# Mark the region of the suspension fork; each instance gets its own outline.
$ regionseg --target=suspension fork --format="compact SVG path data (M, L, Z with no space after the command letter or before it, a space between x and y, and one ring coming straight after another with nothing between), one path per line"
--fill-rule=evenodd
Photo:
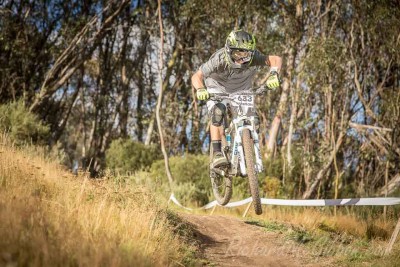
M236 176L238 172L238 166L240 166L240 170L242 174L246 174L245 166L243 165L244 161L244 154L242 145L241 136L242 127L235 127L235 135L233 138L232 150L230 152L230 157L229 161L231 162L231 174Z
M253 128L253 131L249 132L251 133L254 145L254 149L256 162L256 169L258 173L262 172L264 169L263 165L261 152L259 143L259 139L257 131Z
M231 142L232 140L230 124L228 121L228 109L231 107L228 105L225 107L227 108L223 118L223 127L221 135L223 151L228 161L230 162L232 157L231 156Z

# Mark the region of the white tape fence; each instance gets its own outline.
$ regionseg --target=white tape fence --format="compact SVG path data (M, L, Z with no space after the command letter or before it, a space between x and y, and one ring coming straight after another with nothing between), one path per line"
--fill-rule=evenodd
M400 198L392 197L387 198L360 198L338 199L332 199L310 200L295 200L277 199L273 199L261 198L261 203L265 205L297 206L315 206L313 207L322 206L348 206L352 205L359 206L383 206L400 205ZM171 201L181 208L188 210L198 210L202 209L206 210L212 208L216 206L221 206L215 200L207 204L202 207L194 209L183 206L175 197L174 193L171 193L169 200ZM224 206L223 207L229 208L236 207L248 204L252 202L252 197L250 197L239 201L231 202Z

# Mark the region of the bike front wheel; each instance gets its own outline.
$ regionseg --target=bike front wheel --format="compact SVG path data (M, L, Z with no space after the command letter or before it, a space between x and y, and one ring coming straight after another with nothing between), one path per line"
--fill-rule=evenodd
M247 173L249 181L251 195L252 195L254 209L256 214L258 215L262 214L262 210L261 201L259 194L258 179L257 174L255 169L254 148L253 142L251 138L249 129L244 129L242 133L242 142L244 150Z

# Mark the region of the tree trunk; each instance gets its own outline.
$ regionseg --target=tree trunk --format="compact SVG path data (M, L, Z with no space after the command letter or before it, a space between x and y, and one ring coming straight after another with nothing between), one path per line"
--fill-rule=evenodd
M160 110L162 105L163 97L163 93L164 89L162 76L163 62L163 55L164 37L162 19L161 12L162 14L161 8L162 8L161 4L161 0L158 0L158 15L160 31L160 42L159 65L159 78L160 90L156 110L156 114L157 124L159 132L159 137L161 145L161 149L164 157L165 168L171 191L173 184L173 179L172 175L170 171L168 155L165 148L163 133L160 116ZM168 82L168 80L165 81Z
M309 188L307 188L307 189L303 195L303 199L309 199L314 194L317 187L320 182L331 166L337 153L340 148L342 144L344 135L342 131L341 131L339 135L337 142L336 140L336 145L331 154L329 158L325 164L322 168L318 173L315 180L313 182Z
M300 89L301 80L298 76L295 89L290 92L292 104L291 111L288 134L287 149L287 165L288 173L289 177L291 177L294 166L294 162L293 164L291 149L292 151L292 137L295 129L295 121L297 117L298 94L298 93Z
M269 137L266 148L266 152L264 156L268 159L273 157L276 149L277 136L281 127L281 120L285 113L287 109L287 104L289 95L291 88L291 83L293 79L293 72L295 69L295 62L298 51L298 47L297 47L301 40L301 35L296 33L290 37L287 41L287 46L284 54L288 56L286 67L286 75L284 78L284 82L282 86L282 91L279 103L276 114L273 120L269 133ZM302 22L303 10L303 6L301 1L297 1L295 5L296 10L294 14L289 10L286 10L287 7L283 7L284 17L284 22L293 27L300 27Z
M150 145L153 131L154 131L155 117L155 112L153 112L153 114L151 116L150 122L148 126L147 131L145 143L146 146Z
M119 124L120 134L122 138L128 137L128 128L129 106L129 102L130 90L129 85L130 79L127 74L127 48L129 37L130 30L130 26L131 26L129 22L125 21L123 27L123 36L121 54L120 58L121 64L121 90L120 94L122 98L119 109Z

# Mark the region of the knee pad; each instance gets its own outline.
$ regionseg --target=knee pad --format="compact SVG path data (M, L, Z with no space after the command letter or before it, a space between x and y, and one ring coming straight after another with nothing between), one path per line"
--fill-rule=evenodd
M215 104L211 111L212 119L212 125L218 127L222 125L226 110L226 109L225 105L221 103L216 103L218 104Z

